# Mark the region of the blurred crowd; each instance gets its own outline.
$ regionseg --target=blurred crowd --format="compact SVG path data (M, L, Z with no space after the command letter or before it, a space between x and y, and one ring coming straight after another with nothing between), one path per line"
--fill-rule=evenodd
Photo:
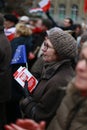
M87 112L86 108L87 100L87 29L85 25L79 23L75 23L71 18L67 17L64 20L61 26L57 23L55 21L50 14L48 10L45 14L47 18L31 18L28 16L24 16L17 17L13 14L6 14L4 15L0 14L0 71L0 103L0 130L33 130L54 130L87 130ZM33 75L38 80L38 84L32 92L29 92L28 87L28 81L25 81L25 85L23 89L14 78L13 75L20 66L26 67ZM11 64L11 60L12 60L19 45L25 45L26 51L27 67L25 63L19 63ZM28 91L28 95L25 94L25 91ZM8 125L11 123L16 123L16 124Z

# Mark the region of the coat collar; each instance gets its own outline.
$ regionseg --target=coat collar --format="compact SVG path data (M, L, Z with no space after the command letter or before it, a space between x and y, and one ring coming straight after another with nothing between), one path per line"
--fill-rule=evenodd
M59 62L45 63L44 64L43 71L41 77L41 79L50 79L56 72L59 68L59 67L65 63L70 62L70 60L66 59L67 60L63 60Z

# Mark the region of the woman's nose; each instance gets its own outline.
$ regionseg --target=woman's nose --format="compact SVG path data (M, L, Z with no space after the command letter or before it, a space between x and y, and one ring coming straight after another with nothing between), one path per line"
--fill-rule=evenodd
M43 52L46 52L47 50L46 46L43 46L42 49Z

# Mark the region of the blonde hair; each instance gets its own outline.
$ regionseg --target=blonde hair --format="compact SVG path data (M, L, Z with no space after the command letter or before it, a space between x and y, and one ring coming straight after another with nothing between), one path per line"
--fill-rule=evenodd
M32 34L32 30L25 24L23 23L19 23L17 24L16 25L16 33L21 36L28 36Z

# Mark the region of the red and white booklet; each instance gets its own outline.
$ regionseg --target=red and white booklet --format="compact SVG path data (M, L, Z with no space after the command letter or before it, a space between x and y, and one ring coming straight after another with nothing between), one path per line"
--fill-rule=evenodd
M25 82L26 81L28 81L28 90L31 92L34 90L38 82L36 78L28 71L26 67L24 67L20 66L18 70L13 74L15 80L24 88Z

